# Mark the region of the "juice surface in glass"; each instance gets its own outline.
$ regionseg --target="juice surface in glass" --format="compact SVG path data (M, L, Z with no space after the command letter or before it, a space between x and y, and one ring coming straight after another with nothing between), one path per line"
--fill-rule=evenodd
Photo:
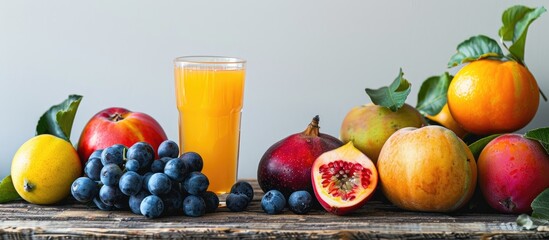
M240 130L240 122L243 99L245 72L244 64L240 67L219 67L220 63L212 62L213 66L179 64L176 59L175 72L176 99L179 112L179 140L182 153L191 151L199 153L204 161L204 167L202 171L208 178L210 182L208 190L221 194L230 191L231 186L235 183L237 176Z

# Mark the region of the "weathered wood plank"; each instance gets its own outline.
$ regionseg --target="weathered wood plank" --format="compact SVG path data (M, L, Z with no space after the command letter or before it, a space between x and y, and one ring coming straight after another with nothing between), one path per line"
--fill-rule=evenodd
M166 238L248 238L256 239L273 238L303 238L326 239L331 238L354 239L385 239L389 238L420 239L428 238L437 239L487 238L500 239L549 239L549 229L543 227L535 231L524 231L519 229L515 223L516 215L489 213L461 213L449 214L410 212L401 210L387 203L379 201L372 201L358 211L348 216L336 216L317 209L305 215L296 215L287 210L280 215L266 215L260 208L261 191L255 181L252 181L257 194L246 212L233 213L223 206L215 213L196 218L181 216L170 216L151 220L139 215L135 215L128 211L103 212L92 207L70 201L54 206L41 206L19 202L0 205L0 235L2 239L42 238L53 239L69 238L82 239L143 239Z

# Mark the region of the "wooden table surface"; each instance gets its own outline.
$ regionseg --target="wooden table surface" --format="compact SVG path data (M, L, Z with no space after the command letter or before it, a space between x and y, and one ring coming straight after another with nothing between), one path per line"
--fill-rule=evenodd
M207 214L202 217L194 218L183 216L174 216L151 219L125 211L116 211L108 212L67 200L68 203L52 206L42 206L30 204L21 201L0 205L0 235L1 239L42 238L52 239L61 238L99 239L104 238L114 239L191 238L257 238L261 239L274 238L366 239L392 239L396 238L415 239L438 239L489 238L498 239L549 239L549 227L542 227L529 231L519 229L515 223L516 215L489 213L455 213L451 214L425 213L404 211L381 201L370 201L361 209L348 216L336 216L321 210L315 210L305 215L297 215L286 209L281 215L267 215L262 210L260 204L262 193L255 180L250 180L256 191L254 200L245 212L233 213L223 206L215 213Z

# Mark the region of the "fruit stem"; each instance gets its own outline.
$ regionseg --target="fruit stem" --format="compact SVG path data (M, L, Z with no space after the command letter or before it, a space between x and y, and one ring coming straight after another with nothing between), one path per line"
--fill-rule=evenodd
M309 124L303 133L304 135L309 136L318 136L319 134L319 115L316 115Z
M112 121L117 122L124 119L122 115L118 113L114 114L114 115L110 117Z

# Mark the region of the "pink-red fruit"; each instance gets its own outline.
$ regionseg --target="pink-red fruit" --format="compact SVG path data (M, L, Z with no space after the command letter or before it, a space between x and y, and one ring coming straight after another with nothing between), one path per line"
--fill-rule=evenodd
M372 196L377 186L378 178L378 174L374 164L369 158L353 146L352 141L341 147L327 152L318 157L315 161L313 165L311 174L315 196L319 202L327 211L337 215L345 215L363 206Z
M504 134L494 139L485 147L481 153L478 161L479 181L479 186L487 202L490 206L498 211L506 213L526 213L531 211L531 204L534 198L547 188L549 188L549 156L545 150L538 141L528 139L521 135L517 134Z
M77 151L83 164L87 161L92 152L98 149L103 149L116 144L122 144L129 147L138 142L147 142L153 147L156 153L158 147L167 137L164 131L158 122L150 116L144 113L137 112L133 112L123 108L108 108L99 112L91 118L84 128L79 140Z

